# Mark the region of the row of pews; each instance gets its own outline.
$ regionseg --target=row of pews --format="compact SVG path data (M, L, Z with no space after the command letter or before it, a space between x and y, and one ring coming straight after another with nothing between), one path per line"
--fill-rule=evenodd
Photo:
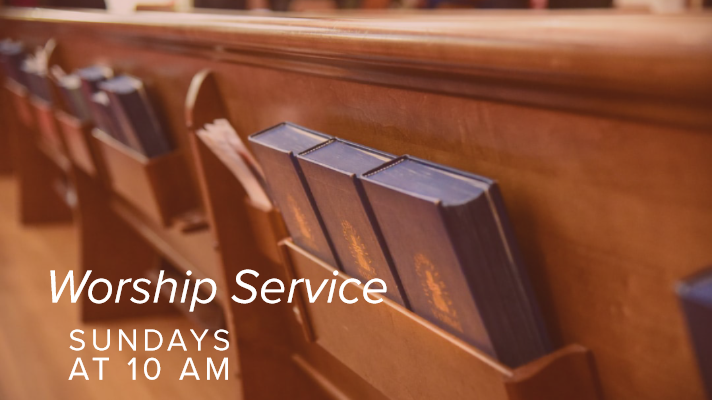
M245 399L430 399L553 400L704 399L704 393L673 284L709 263L712 131L712 22L710 14L662 15L550 12L330 14L296 18L254 14L181 14L143 13L127 16L84 11L3 9L0 13L0 37L11 37L35 46L55 41L50 61L68 71L98 63L141 78L152 93L177 150L148 160L113 144L57 107L47 107L15 84L4 84L2 96L2 169L10 155L18 178L22 223L35 224L74 220L80 228L81 270L109 280L150 277L164 268L185 279L211 278L218 283L218 299L185 316L210 329L226 327L237 350L233 359ZM286 236L278 211L255 208L234 176L195 135L195 130L218 118L228 119L242 137L286 120L396 154L410 154L496 179L500 183L535 289L558 350L525 366L511 370L393 303L344 305L306 302L240 305L228 298L239 291L234 276L246 267L260 272L256 287L271 278L331 278L332 267L299 249ZM176 312L175 304L90 303L81 303L84 322Z

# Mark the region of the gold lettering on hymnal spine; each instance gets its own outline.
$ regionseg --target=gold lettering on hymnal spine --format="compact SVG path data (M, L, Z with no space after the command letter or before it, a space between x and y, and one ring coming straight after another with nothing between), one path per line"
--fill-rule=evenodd
M424 255L424 254L420 253L414 257L415 269L421 283L422 288L429 302L432 311L436 318L459 332L463 331L446 286L432 262Z
M303 239L311 246L315 246L314 242L314 238L308 224L307 225L306 217L302 211L297 204L294 198L290 195L287 195L287 201L288 205L292 212L297 223L299 231L301 234Z
M375 269L373 269L371 260L361 238L350 223L343 219L341 223L342 227L342 233L348 244L350 252L356 263L363 278L365 278L369 280L377 277Z

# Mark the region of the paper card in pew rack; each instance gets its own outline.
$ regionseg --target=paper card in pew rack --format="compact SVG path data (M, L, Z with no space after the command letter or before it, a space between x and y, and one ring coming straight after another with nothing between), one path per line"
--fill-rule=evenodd
M333 139L324 144L300 153L297 158L313 196L314 200L344 271L351 276L364 282L374 279L383 279L387 289L385 296L406 307L407 302L397 275L377 224L357 176L391 160L396 156L340 139Z
M297 154L323 143L334 138L291 123L282 123L271 128L254 134L249 137L249 142L264 172L270 195L280 211L294 243L333 266L339 267L331 242L324 230L322 219L315 207L313 198L296 158Z
M239 181L253 204L264 211L272 210L272 203L264 187L264 178L258 164L229 122L224 119L218 119L211 124L207 124L201 129L197 130L196 134L201 140L223 163Z
M538 358L550 351L549 339L526 273L522 266L497 185L491 180L408 156L403 156L362 176L364 188L387 245L413 311L487 353L510 367L516 367Z
M678 287L678 293L687 322L689 332L695 351L701 375L707 391L708 397L712 399L712 267L681 282Z
M99 88L107 94L110 100L111 110L118 122L123 135L133 149L150 158L165 154L171 151L171 146L148 96L146 92L142 81L132 76L123 75L97 84Z

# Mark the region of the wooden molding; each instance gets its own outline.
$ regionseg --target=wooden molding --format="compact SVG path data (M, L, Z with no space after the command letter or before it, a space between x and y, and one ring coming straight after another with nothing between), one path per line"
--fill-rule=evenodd
M301 18L287 17L263 17L242 13L218 15L146 13L124 16L76 11L8 9L0 12L0 18L19 23L29 22L62 23L62 29L84 29L101 25L101 30L91 29L93 34L164 52L175 52L224 61L323 76L359 82L532 106L704 129L712 128L712 87L704 84L712 67L712 15L696 14L670 16L601 12L575 15L569 12L546 12L525 16L519 12L441 14L433 16L415 13L374 16L355 15L319 15Z

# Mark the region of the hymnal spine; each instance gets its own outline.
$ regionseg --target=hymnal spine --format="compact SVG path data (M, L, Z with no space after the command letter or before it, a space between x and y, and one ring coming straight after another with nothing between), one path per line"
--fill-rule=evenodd
M347 274L364 282L374 279L380 279L384 281L387 290L385 296L403 306L407 306L407 301L379 228L363 190L358 175L394 158L392 155L339 139L335 139L321 146L305 151L298 156L298 160L312 194L318 210L322 217L328 235L331 239L343 269Z
M127 76L122 76L99 84L99 88L109 96L111 109L118 122L123 134L132 148L148 157L154 157L170 152L170 146L164 133L149 99L140 80Z
M46 74L45 74L25 68L24 70L29 86L28 88L33 95L37 98L47 103L53 104L53 98L51 91L50 83Z
M0 42L0 62L2 62L7 77L12 79L22 85L27 85L27 83L22 68L23 63L26 57L22 43L16 42L7 39Z
M93 118L96 126L107 134L125 145L129 146L127 138L123 134L118 122L115 117L112 111L109 98L107 94L103 92L97 92L92 97L92 104Z
M695 351L700 373L706 389L708 398L712 400L712 268L709 268L681 282L677 290L686 319L691 340Z
M254 153L264 172L269 192L280 211L294 243L326 262L340 269L340 265L335 254L330 240L326 235L322 220L317 210L311 193L296 158L295 154L327 141L332 137L289 123L284 123L249 136L249 141ZM270 134L276 137L272 140L267 140Z
M60 91L67 107L71 114L81 121L86 121L91 120L91 115L90 106L85 101L81 88L81 80L75 75L68 75L58 79Z
M472 344L510 367L516 367L546 354L550 346L540 313L517 253L495 183L487 179L406 156L362 176L364 188L381 229L413 311L453 334ZM450 193L448 203L434 194ZM452 180L443 179L432 171L442 171ZM390 182L377 177L388 170ZM465 181L471 186L464 189L456 185ZM410 168L405 162L418 163L417 168ZM398 185L407 180L407 185Z
M113 70L107 67L96 65L76 70L74 74L80 78L80 91L90 114L90 118L95 124L103 129L106 133L111 135L112 133L106 130L106 123L98 120L100 118L107 118L100 115L104 112L98 109L99 105L95 104L94 95L99 92L98 84L113 77ZM108 95L105 102L108 104ZM120 141L125 144L124 140ZM103 93L104 97L107 94Z

